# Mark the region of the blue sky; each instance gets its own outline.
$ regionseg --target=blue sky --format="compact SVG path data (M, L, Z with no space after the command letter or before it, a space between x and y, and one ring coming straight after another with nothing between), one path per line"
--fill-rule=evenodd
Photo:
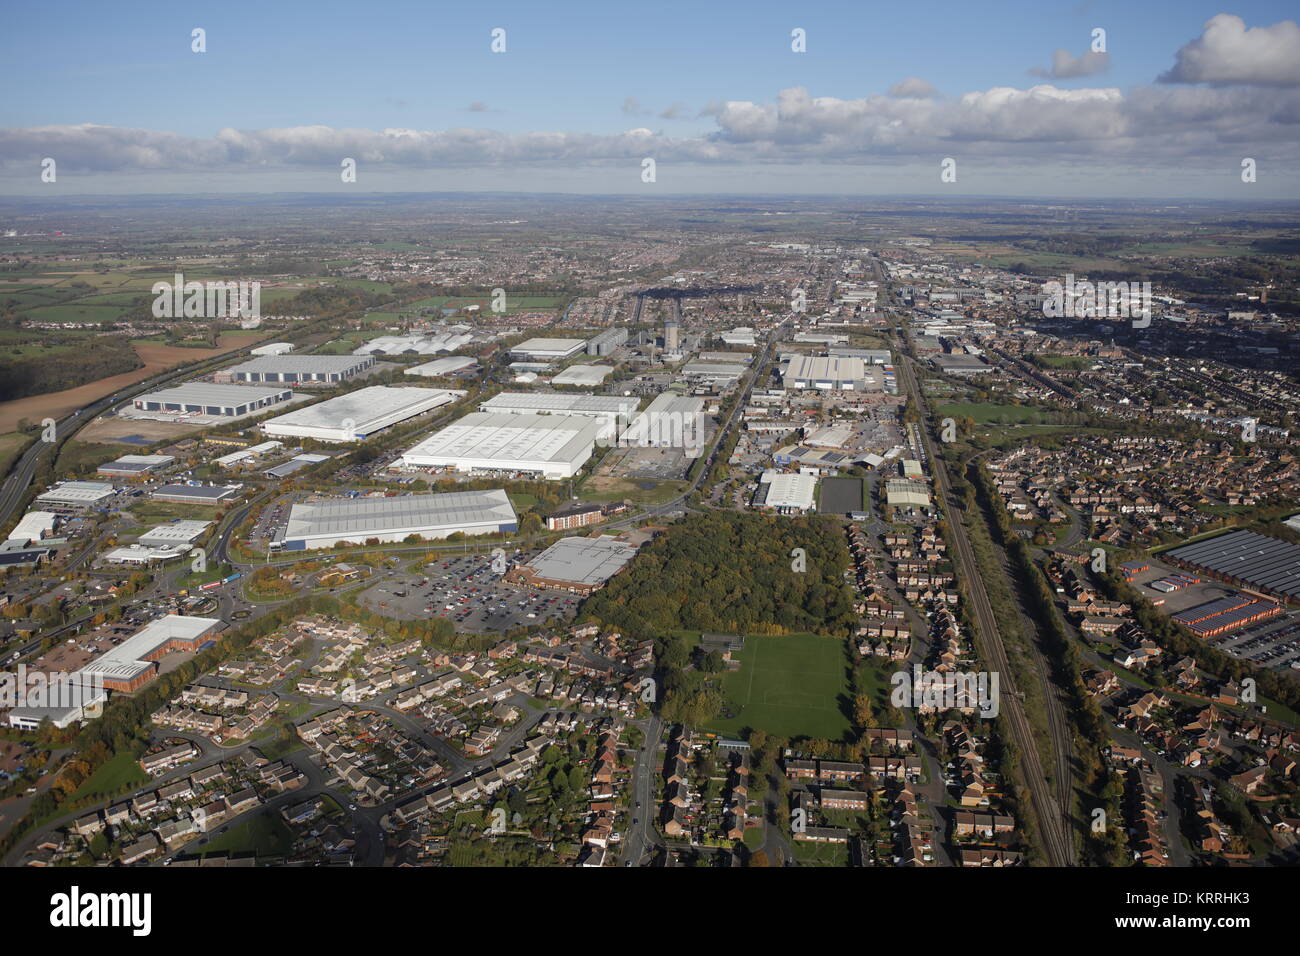
M734 100L772 107L784 89L849 103L884 94L896 82L914 76L933 86L940 101L955 103L966 93L1048 84L1062 91L1117 88L1125 99L1150 87L1213 16L1234 12L1252 29L1295 18L1294 3L1157 2L833 3L531 3L334 2L51 2L10 6L0 41L0 80L6 92L0 126L9 131L91 124L209 141L223 129L250 131L318 126L334 129L488 130L509 137L535 133L612 137L638 127L671 141L692 141L692 148L658 147L666 160L700 166L699 143L720 139L733 148L735 130L704 108ZM830 132L818 121L816 130L773 130L761 137L768 155L726 156L719 162L766 167L820 163L816 150ZM1064 78L1030 76L1030 67L1048 67L1057 48L1081 56L1095 26L1106 29L1109 65L1102 73ZM842 138L832 144L833 162L898 165L901 146L875 128L857 157ZM547 159L501 160L518 152L508 141L482 164L466 154L445 164L462 180L471 166L540 170ZM8 166L45 144L28 135L0 145L0 190L14 192ZM958 121L941 139L955 152L972 142L988 160L987 134ZM1214 99L1187 112L1230 110L1222 85L1189 85ZM1283 111L1295 108L1296 86L1286 82L1266 90ZM1111 168L1151 165L1129 148L1104 160ZM153 168L165 178L192 170L191 161L166 158ZM374 174L403 166L407 179L418 162L374 160L363 167ZM1239 122L1218 134L1212 147L1252 136ZM600 169L633 148L594 146ZM507 30L507 53L491 54L489 32L496 26ZM96 172L96 182L133 170L116 159ZM806 29L808 53L790 52L790 30ZM207 53L190 52L191 28L207 30ZM1283 158L1277 149L1278 129L1260 126L1257 139ZM79 153L69 156L67 170L96 163ZM1229 163L1238 150L1226 145L1218 165ZM261 152L257 164L263 170L279 162ZM997 161L1013 163L1018 151L1009 147ZM1166 155L1157 165L1186 169ZM803 152L781 153L798 139ZM916 144L917 158L936 151Z

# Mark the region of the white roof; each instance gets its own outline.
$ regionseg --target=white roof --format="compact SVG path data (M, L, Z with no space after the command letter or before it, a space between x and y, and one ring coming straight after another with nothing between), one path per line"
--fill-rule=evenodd
M90 503L98 501L113 494L114 484L107 482L83 481L64 481L38 496L38 500L43 500L70 503Z
M610 366L604 366L575 364L571 366L551 379L554 384L589 385L598 385L615 370Z
M623 396L604 396L551 392L502 392L481 403L479 407L484 412L544 413L578 415L629 415L637 409L639 402L638 398Z
M377 385L367 387L270 419L261 425L268 434L303 435L315 430L337 431L341 440L352 440L453 401L464 392L408 386L397 387Z
M274 397L288 390L284 385L271 386L255 385L217 384L192 381L173 388L163 389L136 397L133 401L221 406L236 406Z
M467 415L425 439L404 453L402 460L410 465L460 463L466 471L477 461L501 461L521 464L570 461L586 446L593 444L607 424L594 418L565 415L543 415L478 412Z
M204 533L212 523L208 521L194 520L181 520L156 526L140 536L137 543L144 545L190 544Z
M813 382L855 382L863 380L865 376L865 365L862 358L838 356L818 357L803 355L794 355L783 377L784 382L798 380Z
M432 377L447 375L475 365L477 360L472 357L460 356L448 356L405 369L404 374Z
M121 644L108 650L91 661L79 671L79 675L100 674L107 678L129 679L150 666L144 658L171 640L194 640L208 632L220 628L223 622L217 619L179 615L168 615L151 622Z
M765 505L772 507L794 507L809 511L814 507L816 482L815 476L801 473L787 473L765 472L761 480L769 485Z
M376 337L354 350L354 355L415 353L416 354L435 354L439 352L450 352L472 341L474 336L460 332L441 332L432 334L417 333Z
M564 356L575 353L586 345L586 340L582 339L537 337L529 339L510 349L511 354L557 355Z
M611 536L603 535L597 538L583 537L571 537L560 539L524 565L542 578L598 587L623 568L638 553L636 548Z
M294 347L292 343L284 342L275 342L258 346L250 350L250 354L260 356L285 354L292 351Z
M283 536L286 540L316 537L369 537L394 532L466 527L485 524L507 524L516 521L516 515L505 490L493 490L367 498L342 498L293 504Z
M29 541L41 538L43 533L54 529L58 516L52 512L40 511L33 511L24 515L8 535L7 540Z

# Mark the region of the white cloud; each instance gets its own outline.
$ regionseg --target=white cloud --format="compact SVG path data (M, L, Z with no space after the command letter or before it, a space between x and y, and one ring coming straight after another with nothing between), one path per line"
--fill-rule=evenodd
M1293 21L1282 21L1267 27L1247 28L1240 17L1226 13L1217 15L1206 23L1201 36L1183 46L1177 53L1174 67L1159 77L1162 83L1200 83L1283 87L1300 86L1300 27Z
M1093 75L1107 71L1110 66L1110 56L1108 52L1086 51L1077 58L1064 49L1058 49L1054 51L1051 68L1046 69L1035 67L1030 69L1028 73L1039 77L1059 79L1074 78Z
M911 98L926 99L934 97L937 91L931 84L923 79L915 77L908 77L894 84L889 88L888 95L897 98Z

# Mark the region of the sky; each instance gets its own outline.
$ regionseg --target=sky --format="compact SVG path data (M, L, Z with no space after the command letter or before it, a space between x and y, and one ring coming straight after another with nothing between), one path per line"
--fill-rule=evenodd
M0 39L0 195L471 190L637 194L744 193L884 195L1300 199L1300 35L1294 3L1181 0L934 2L764 3L726 0L542 3L337 2L333 0L197 3L46 0L7 7ZM356 181L343 181L343 160L356 160ZM205 51L194 52L193 30L202 29ZM1253 160L1254 181L1242 181L1245 160Z

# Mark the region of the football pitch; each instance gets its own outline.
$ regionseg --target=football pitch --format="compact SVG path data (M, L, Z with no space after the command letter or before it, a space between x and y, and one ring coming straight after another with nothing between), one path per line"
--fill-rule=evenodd
M732 715L715 719L706 729L730 736L737 736L743 728L750 727L783 737L811 737L838 740L850 729L850 723L841 706L848 694L844 641L838 639L807 634L780 636L750 636L737 656L741 663L739 670L726 673L722 678L722 687L727 696Z

